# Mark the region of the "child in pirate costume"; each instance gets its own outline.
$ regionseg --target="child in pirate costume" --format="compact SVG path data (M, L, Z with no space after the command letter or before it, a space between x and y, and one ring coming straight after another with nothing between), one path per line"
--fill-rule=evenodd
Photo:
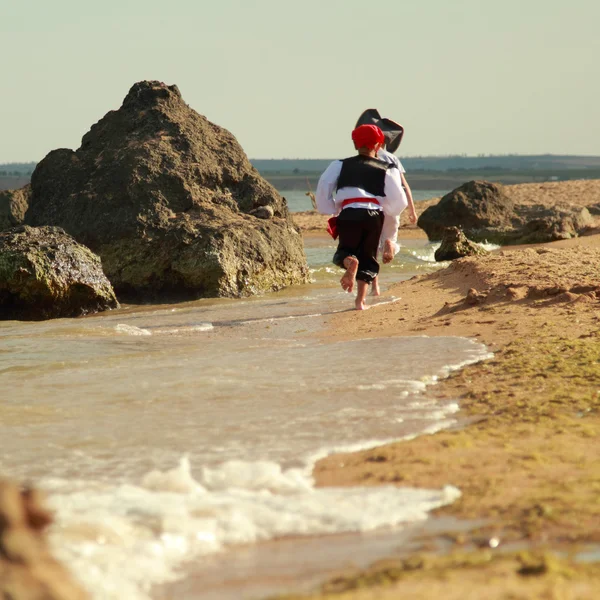
M336 222L339 243L332 262L346 270L340 281L344 291L352 292L356 282L357 292L355 307L358 311L367 308L365 302L368 286L379 273L377 254L385 216L395 220L407 205L399 169L394 164L377 159L377 152L386 144L383 132L376 125L364 124L354 129L351 136L358 154L346 159L332 162L320 178L315 195L317 210L323 214L338 215Z
M410 187L404 175L405 170L399 159L394 154L400 145L404 132L403 126L390 119L381 117L377 109L367 109L360 115L355 127L365 124L376 125L382 130L385 138L385 147L380 148L376 158L395 165L399 170L403 188L406 196L409 213L409 222L416 225L417 217ZM399 249L397 241L397 236L400 223L400 215L393 218L386 216L383 227L379 248L384 263L390 263ZM372 294L378 296L380 293L377 277L372 281Z

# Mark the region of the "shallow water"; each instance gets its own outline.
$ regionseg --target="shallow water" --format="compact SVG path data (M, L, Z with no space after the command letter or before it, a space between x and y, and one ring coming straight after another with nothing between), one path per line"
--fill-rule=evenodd
M489 355L483 345L461 338L390 338L331 343L318 340L328 314L348 309L353 301L335 285L340 273L330 266L333 244L317 240L306 249L315 283L259 298L244 300L206 300L170 306L130 307L88 318L31 323L0 322L0 433L4 450L0 463L3 474L33 481L48 491L58 518L52 534L56 550L97 598L151 598L151 586L177 578L180 568L198 557L233 547L289 536L360 532L422 521L430 509L455 500L460 492L441 481L437 491L402 488L313 489L310 471L316 459L336 450L356 449L440 429L452 423L457 404L429 399L426 386L454 369ZM412 241L382 273L382 284L435 268L431 244ZM191 598L202 598L197 588Z

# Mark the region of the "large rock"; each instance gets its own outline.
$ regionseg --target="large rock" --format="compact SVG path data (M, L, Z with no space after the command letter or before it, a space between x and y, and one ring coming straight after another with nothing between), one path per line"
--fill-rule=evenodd
M443 234L440 247L435 252L434 257L436 261L447 261L469 256L483 255L488 254L487 250L478 244L474 243L468 239L460 229L456 227L447 227Z
M513 202L498 185L483 181L472 181L464 184L442 197L438 204L428 208L420 215L417 225L425 230L430 240L441 240L446 227L460 227L470 239L481 241L488 231L511 231L516 224L515 207Z
M77 243L60 228L52 227L35 228L24 226L0 233L0 319L38 320L61 317L73 317L119 307L113 290L102 270L100 259L87 248Z
M119 110L110 112L85 135L78 151L62 149L51 152L37 167L32 176L32 195L26 221L30 225L58 225L101 256L104 269L118 294L130 299L179 299L209 296L240 296L274 290L308 280L308 270L301 236L290 219L285 201L251 164L234 136L226 130L212 123L185 104L177 87L147 80L133 85Z
M0 232L22 224L28 207L31 189L28 185L21 189L0 191Z
M517 204L507 196L502 186L483 181L470 181L442 197L438 204L427 208L420 216L417 224L426 232L430 240L441 240L445 229L450 226L460 227L468 238L477 242L486 241L503 245L548 242L577 236L581 232L594 223L586 207L568 204L547 206L529 203Z

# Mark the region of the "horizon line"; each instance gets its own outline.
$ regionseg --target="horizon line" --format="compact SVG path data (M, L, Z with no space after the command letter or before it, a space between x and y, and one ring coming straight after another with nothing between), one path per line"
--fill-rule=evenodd
M524 154L514 153L492 154L480 154L434 154L426 155L422 154L416 155L404 155L400 156L401 159L418 158L486 158L509 157L554 157L585 158L600 158L600 154L565 154L543 153ZM308 157L284 157L280 158L266 157L253 157L248 160L336 160L329 157L306 158Z
M445 158L487 158L510 157L519 157L523 158L532 157L546 157L569 158L600 158L600 154L556 154L552 153L530 154L509 153L495 154L466 154L434 154L426 155L422 154L412 155L404 155L400 157L402 160L409 159ZM314 158L306 157L248 157L249 161L256 160L314 160L316 161L337 160L330 157L318 157ZM0 162L0 166L6 166L18 164L36 164L41 161L29 160L19 160L21 161Z

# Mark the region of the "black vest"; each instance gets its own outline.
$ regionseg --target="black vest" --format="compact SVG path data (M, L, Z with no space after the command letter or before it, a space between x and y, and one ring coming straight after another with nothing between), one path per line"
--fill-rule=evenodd
M336 191L345 187L354 187L359 188L375 196L385 197L385 176L388 168L393 168L395 165L370 157L358 154L352 157L342 160L342 168L337 183Z

